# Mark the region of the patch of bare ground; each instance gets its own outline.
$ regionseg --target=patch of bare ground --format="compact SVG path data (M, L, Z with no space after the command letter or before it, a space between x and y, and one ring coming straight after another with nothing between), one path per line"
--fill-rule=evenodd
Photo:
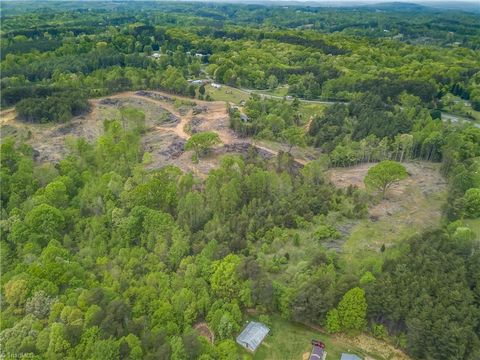
M390 188L385 199L372 206L369 211L371 219L375 221L387 216L391 216L400 210L405 209L407 204L413 202L423 199L427 199L436 194L445 191L446 187L446 182L440 173L439 168L439 164L426 162L410 162L403 164L406 168L409 175L407 179L401 181ZM330 169L327 173L328 178L335 186L344 188L351 185L363 189L365 188L364 179L369 169L376 164L373 163L368 163L346 168L340 168ZM412 217L416 216L425 209L412 207L409 212ZM433 214L435 218L439 218L441 214L439 209Z
M3 125L15 119L16 117L16 113L15 108L9 108L0 111L0 124Z
M8 125L8 132L13 135L17 135L28 143L36 150L38 155L37 160L42 161L57 162L66 155L67 151L65 141L69 136L86 138L89 141L96 139L103 131L103 124L97 120L98 111L91 111L93 112L83 116L75 117L66 123L58 124L35 124L25 123L11 118L6 126L2 121L2 132Z
M446 183L440 173L440 164L420 161L404 163L408 173L409 177L395 185L389 190L385 199L377 199L369 206L369 218L354 221L344 224L338 224L338 227L346 230L334 245L335 249L344 253L346 261L353 267L357 266L360 260L366 256L380 253L383 247L387 248L427 229L439 226L442 215L442 209L446 199ZM327 175L332 183L339 187L356 186L364 189L363 180L372 164L362 164L354 167L328 170Z
M209 328L207 323L205 322L201 322L196 324L192 327L199 333L199 335L204 337L212 344L214 343L215 339L215 337L213 331Z
M59 162L68 152L64 141L69 137L84 138L91 143L103 134L103 120L108 119L121 119L120 108L125 107L132 107L140 109L144 112L146 130L142 141L145 151L151 152L153 160L147 167L152 169L162 167L169 164L177 166L185 171L191 171L197 175L204 176L212 169L219 165L221 155L227 152L232 153L245 153L244 145L251 144L256 147L260 154L269 158L277 154L279 149L254 143L249 139L239 139L229 127L229 118L226 103L222 101L206 102L169 94L157 91L128 91L101 98L90 100L91 111L85 115L75 117L65 124L29 124L15 120L15 109L11 108L2 111L2 132L14 135L26 140L38 153L37 161ZM199 163L193 163L191 159L191 153L184 151L183 146L193 132L212 131L218 133L223 145L214 149L209 156L203 157ZM307 161L303 159L296 159L299 165L304 165Z

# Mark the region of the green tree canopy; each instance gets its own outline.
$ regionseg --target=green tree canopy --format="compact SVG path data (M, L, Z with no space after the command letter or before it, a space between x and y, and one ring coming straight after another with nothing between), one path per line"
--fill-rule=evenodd
M338 306L338 314L340 322L342 329L347 330L363 330L366 325L366 317L367 303L365 297L365 291L359 287L355 287L347 292L343 297Z
M398 162L387 160L385 160L370 168L364 180L366 186L370 188L376 189L381 191L383 199L385 197L386 193L389 188L394 184L403 179L407 178L408 174L404 166Z
M218 134L214 132L201 132L191 136L188 140L185 145L185 150L193 150L195 154L194 155L193 159L197 160L200 156L208 152L210 148L217 144L221 143L221 141Z
M281 136L283 140L283 141L287 143L289 147L288 149L288 153L290 153L293 146L301 146L299 147L305 146L305 142L304 133L301 128L300 128L296 126L292 126L282 131Z

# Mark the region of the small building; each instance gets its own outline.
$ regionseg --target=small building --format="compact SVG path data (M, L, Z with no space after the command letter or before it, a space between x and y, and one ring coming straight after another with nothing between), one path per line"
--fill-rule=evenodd
M252 321L253 322L249 322L242 332L239 334L236 340L237 343L242 346L249 351L254 352L262 342L270 330L267 326L261 323Z
M340 360L363 360L360 357L354 354L342 353L341 358Z
M157 52L153 52L151 56L153 58L159 58L163 55L161 53Z
M221 89L222 85L217 83L213 83L210 85L216 89Z
M202 85L206 83L205 80L189 80L189 82L193 85Z

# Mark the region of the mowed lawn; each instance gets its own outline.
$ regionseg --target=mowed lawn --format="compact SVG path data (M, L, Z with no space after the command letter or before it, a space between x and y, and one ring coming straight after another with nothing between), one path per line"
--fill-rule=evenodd
M255 360L302 360L304 354L311 352L311 340L314 339L322 341L326 344L327 360L336 360L340 359L341 353L346 352L354 353L362 357L368 354L357 348L350 348L342 344L336 339L328 334L324 334L300 324L294 323L284 320L278 316L271 316L272 325L271 332L253 355L238 345L242 350L243 358Z
M284 86L280 86L274 89L261 90L255 91L260 94L264 94L278 96L283 97L288 95L288 85L282 85Z
M248 93L244 92L232 87L222 85L220 89L217 89L208 84L205 86L206 94L210 95L211 99L215 101L226 101L238 104L243 100L245 101L249 99L250 95Z

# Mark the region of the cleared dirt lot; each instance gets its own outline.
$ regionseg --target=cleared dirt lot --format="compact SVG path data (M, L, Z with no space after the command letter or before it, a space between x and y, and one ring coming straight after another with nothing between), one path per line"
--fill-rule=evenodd
M410 162L403 163L409 175L407 179L401 181L390 188L385 199L370 208L370 213L372 217L380 218L385 216L389 216L405 207L406 203L429 198L436 193L446 191L446 182L440 173L439 168L440 164L425 162ZM368 163L351 167L330 169L327 173L328 178L335 186L344 188L350 186L355 186L362 189L365 189L364 179L369 169L375 165L375 163ZM418 213L422 210L418 208ZM411 214L416 215L416 211Z
M121 107L132 107L141 110L145 115L146 132L143 141L146 151L150 151L154 157L153 165L162 166L180 157L183 150L183 143L190 136L185 130L193 115L194 106L200 103L205 110L201 113L203 124L202 131L210 130L211 127L219 130L222 140L229 141L229 137L223 134L228 132L228 117L225 102L193 102L189 99L175 97L161 92L125 92L106 97L90 100L91 110L88 114L75 117L65 124L32 124L19 121L15 119L16 115L14 109L7 109L1 113L2 136L13 135L28 142L38 153L37 160L42 161L57 162L68 153L65 143L68 137L82 137L91 143L103 134L103 121L107 119L121 119ZM185 170L191 168L190 164L180 163L186 165L181 167Z
M122 119L120 109L124 107L137 108L145 114L145 124L146 130L142 140L143 148L153 156L148 168L158 168L169 164L177 166L185 171L191 171L200 176L204 176L213 168L217 167L220 160L218 155L228 152L232 153L245 151L244 145L251 145L257 148L262 156L270 157L277 154L278 149L254 143L251 139L238 138L229 127L229 117L226 102L220 101L209 102L191 99L156 91L128 91L97 99L90 100L91 110L88 114L76 117L64 124L30 124L15 120L15 112L13 108L2 111L1 118L2 132L3 136L13 135L29 143L38 152L37 160L43 162L57 162L67 154L66 140L70 137L84 138L91 143L103 134L103 122L107 119ZM196 164L191 161L191 153L183 151L184 144L192 134L200 131L215 131L223 142L211 154ZM295 158L300 166L306 163L305 159Z
M446 181L439 172L440 163L420 162L414 162L404 163L409 174L408 178L393 186L388 193L386 199L377 199L369 207L369 217L356 222L346 223L339 226L340 230L346 235L328 246L344 253L351 264L363 254L368 253L380 253L382 245L388 247L426 229L438 226L441 220L443 206L446 200ZM376 164L363 164L348 168L340 168L330 169L327 174L331 181L338 187L357 186L364 189L363 180L367 173L369 168Z

